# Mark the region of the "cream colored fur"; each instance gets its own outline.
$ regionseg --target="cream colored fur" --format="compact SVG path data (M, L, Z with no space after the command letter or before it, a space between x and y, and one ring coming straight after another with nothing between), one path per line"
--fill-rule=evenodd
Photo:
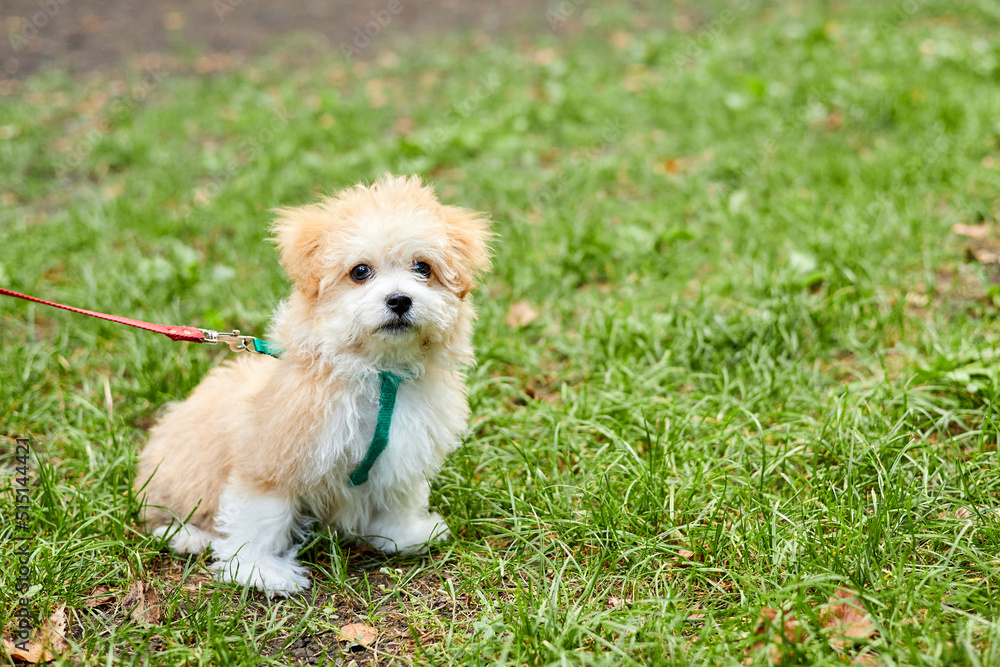
M474 314L469 294L478 274L489 269L487 221L476 213L441 204L417 178L385 178L370 187L356 186L308 207L281 210L274 237L294 290L276 311L268 337L286 349L280 359L246 354L212 370L186 401L173 406L153 429L140 461L136 484L146 496L144 519L147 530L168 538L175 551L198 554L211 541L218 578L254 586L271 594L287 595L309 587L306 569L295 561L295 550L311 518L391 553L414 553L449 535L444 520L428 510L429 481L459 442L469 417L462 369L473 361L470 339ZM387 447L362 486L352 487L347 478L362 460L372 439L378 410L379 371L393 371L409 378L400 385ZM393 295L409 296L413 307L399 316L386 305ZM374 275L362 283L349 274L360 263L372 267ZM413 269L416 261L431 265L429 279ZM385 328L396 323L406 330Z

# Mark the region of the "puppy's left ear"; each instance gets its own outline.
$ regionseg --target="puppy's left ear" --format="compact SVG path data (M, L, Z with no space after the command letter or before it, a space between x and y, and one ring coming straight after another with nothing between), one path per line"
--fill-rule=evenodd
M314 297L318 294L320 280L322 273L321 260L321 251L328 226L328 215L320 206L312 205L298 208L283 208L277 210L278 217L273 226L274 235L272 240L278 247L281 265L298 290L307 296Z
M491 267L489 243L493 236L488 219L479 213L455 206L444 206L444 216L449 242L451 276L450 285L460 299L464 299L476 284L478 276L489 271Z

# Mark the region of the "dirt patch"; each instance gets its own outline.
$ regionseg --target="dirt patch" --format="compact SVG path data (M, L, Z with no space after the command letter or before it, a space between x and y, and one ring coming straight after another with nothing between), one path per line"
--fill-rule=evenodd
M549 31L548 5L527 0L498 0L480 3L469 0L367 0L347 3L330 0L293 0L279 3L260 0L166 0L155 2L128 2L124 0L8 0L0 6L0 78L22 78L47 67L64 67L74 74L114 65L136 54L153 53L173 54L224 53L248 57L265 51L276 37L301 32L331 49L359 59L371 58L379 49L409 35L431 32L472 31L486 33Z
M267 641L260 653L265 656L279 657L289 664L358 664L377 665L410 662L420 650L438 644L446 634L470 630L478 615L472 596L458 591L454 597L444 591L461 587L458 581L447 582L448 574L425 573L401 584L398 580L412 563L387 559L370 548L362 546L346 550L348 580L361 582L372 592L368 601L331 588L326 582L316 580L317 574L313 569L314 584L323 590L312 599L270 599L255 590L240 613L247 622L267 623L276 606L288 606L278 613L300 614L304 604L321 617L311 620L303 631L283 633ZM153 558L147 569L149 579L141 584L163 602L179 590L183 599L178 602L170 618L164 617L146 625L179 622L188 614L194 613L200 597L209 593L215 585L209 573L202 568L191 569L185 559L162 554ZM108 627L137 621L129 596L136 588L137 582L123 583L119 587L98 586L85 595L84 606L72 612L79 620L72 629L75 641L85 643L88 636L107 633ZM374 623L377 637L367 646L351 641L337 630L346 625ZM228 587L232 610L240 609L242 592L237 587ZM148 648L154 653L168 648L162 638L154 635ZM133 655L135 648L122 648L122 655Z

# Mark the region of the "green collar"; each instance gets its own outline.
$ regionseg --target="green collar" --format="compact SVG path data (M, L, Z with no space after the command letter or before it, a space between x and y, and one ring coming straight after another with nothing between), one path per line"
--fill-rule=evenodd
M349 479L351 486L359 486L365 483L373 466L388 444L388 437L398 389L404 377L388 371L379 371L380 388L379 409L375 433L364 459L350 475ZM273 342L252 338L252 343L255 352L279 358L283 350L279 345Z
M380 391L378 418L374 436L364 459L354 472L350 474L349 480L352 486L360 486L366 482L371 469L388 444L388 439L392 416L399 385L403 381L402 377L394 373L386 371L379 371Z
M284 351L278 344L271 341L266 341L258 338L248 337L253 347L253 351L260 354L264 354L278 359Z

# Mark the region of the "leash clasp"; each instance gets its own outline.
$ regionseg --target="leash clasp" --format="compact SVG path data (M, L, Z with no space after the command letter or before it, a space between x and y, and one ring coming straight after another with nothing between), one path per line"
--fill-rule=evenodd
M226 333L210 330L200 329L205 335L205 343L213 344L217 344L221 342L227 344L231 350L235 352L242 351L259 352L253 344L254 336L249 336L241 335L239 330L233 330L232 333Z

